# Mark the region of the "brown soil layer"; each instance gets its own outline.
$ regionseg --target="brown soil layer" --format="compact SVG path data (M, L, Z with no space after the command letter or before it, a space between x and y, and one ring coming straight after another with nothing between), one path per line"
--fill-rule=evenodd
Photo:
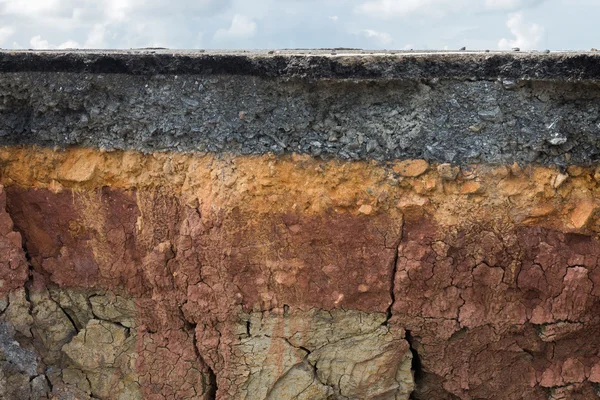
M215 156L192 154L109 152L80 149L61 151L32 148L0 149L0 177L9 213L0 214L0 248L9 249L11 256L0 259L0 322L11 327L5 336L16 339L23 354L35 354L37 370L22 372L31 397L34 389L59 398L68 393L105 398L204 398L407 399L409 395L420 399L594 398L600 378L599 255L597 170L574 166L565 170L529 165L452 167L413 160L393 163L322 161L302 156ZM0 348L14 360L0 365L16 365L18 351ZM40 376L50 383L34 386Z

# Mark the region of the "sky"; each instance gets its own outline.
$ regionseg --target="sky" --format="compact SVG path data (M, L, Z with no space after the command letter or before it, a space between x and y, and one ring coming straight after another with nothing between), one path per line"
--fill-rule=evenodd
M587 50L600 47L600 0L261 0L0 0L0 47L7 49L55 49L59 48L122 49L153 47L189 49L355 48L372 49L456 50L464 46L470 50L503 50L518 47L523 50Z

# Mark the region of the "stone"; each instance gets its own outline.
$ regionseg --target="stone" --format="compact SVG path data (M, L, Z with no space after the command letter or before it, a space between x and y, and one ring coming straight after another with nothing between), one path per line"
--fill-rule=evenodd
M586 169L580 166L576 165L571 165L567 167L567 172L569 176L576 177L583 175L585 172L586 174Z
M439 174L441 178L445 180L452 181L456 179L460 171L460 167L456 166L452 166L451 164L441 164L437 166L438 175Z
M598 168L595 168L593 177L596 182L600 182L600 167L596 167Z
M559 132L555 132L552 136L550 136L547 140L550 144L556 146L564 144L568 141L568 137L563 134Z
M516 80L510 79L503 79L502 82L504 89L508 90L512 90L516 88L517 88L518 85Z
M31 329L34 321L29 312L30 308L30 304L27 300L25 290L22 288L9 293L9 305L0 317L1 320L9 322L14 329L25 337L32 337Z
M60 180L81 183L88 181L92 179L96 171L97 155L93 154L73 160L73 162L62 165L58 170L57 174Z
M544 371L540 381L540 385L547 388L563 386L565 382L563 381L560 370L560 367L552 366Z
M50 387L49 387L47 379L44 375L39 375L34 378L30 381L31 393L31 399L40 399L48 395L50 391Z
M590 382L599 383L600 383L600 364L594 364L590 371L589 378L588 378Z
M369 215L373 213L373 207L370 205L365 204L360 207L358 211L359 213L360 214Z
M582 362L574 358L568 358L562 365L561 373L564 383L579 383L583 382L586 378L585 373L585 367Z
M429 168L429 163L424 160L406 160L399 163L393 167L395 172L402 176L409 177L417 177L425 173Z
M502 120L503 116L502 117L502 112L499 106L490 109L484 110L480 110L478 113L479 117L484 121L495 122L499 122Z
M463 183L460 190L461 194L474 194L482 192L482 188L481 184L474 180L471 181L468 181Z
M573 225L576 229L580 229L584 227L587 223L597 207L592 201L585 200L577 203L571 214L570 219Z
M523 171L520 165L516 162L514 162L510 167L511 174L515 176L519 176L521 175Z
M569 176L570 175L558 173L560 174L557 174L554 180L553 185L554 188L559 188L568 178Z
M428 204L429 200L425 197L412 194L407 195L399 199L396 205L399 209L404 209L414 207L421 207Z

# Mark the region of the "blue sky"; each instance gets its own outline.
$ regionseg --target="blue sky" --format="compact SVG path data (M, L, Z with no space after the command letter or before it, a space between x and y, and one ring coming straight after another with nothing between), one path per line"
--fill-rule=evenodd
M12 49L73 48L128 48L151 47L226 49L304 48L347 47L370 49L455 49L465 46L469 49L509 49L517 46L522 49L583 50L600 47L600 0L293 0L4 0L0 0L0 47Z

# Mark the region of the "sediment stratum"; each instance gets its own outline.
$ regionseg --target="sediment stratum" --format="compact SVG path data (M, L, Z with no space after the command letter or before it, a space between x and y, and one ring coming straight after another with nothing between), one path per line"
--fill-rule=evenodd
M149 49L136 51L0 52L0 398L11 399L467 399L589 399L600 397L600 71L599 53L407 52L376 53L353 51L208 52Z

